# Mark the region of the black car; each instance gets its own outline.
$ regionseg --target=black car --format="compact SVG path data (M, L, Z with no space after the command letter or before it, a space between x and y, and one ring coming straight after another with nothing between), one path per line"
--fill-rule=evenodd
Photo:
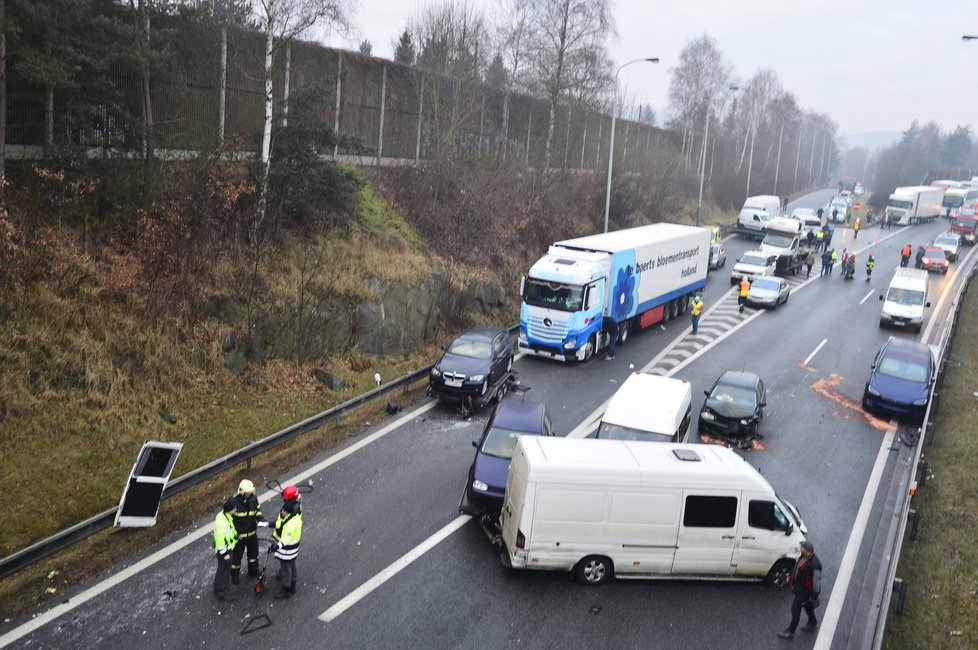
M492 399L501 400L507 389L507 380L511 377L514 357L514 349L511 336L505 328L478 326L469 329L455 339L431 370L429 381L429 392L446 401L458 402L463 410L469 412L483 405Z
M458 508L464 514L492 513L498 514L502 506L510 463L519 437L523 435L554 436L551 419L542 403L513 397L509 397L501 401L495 408L479 440L473 442L476 454L468 473L468 479Z
M707 397L699 415L699 432L727 438L737 438L745 441L758 436L758 429L766 402L766 395L763 380L756 374L743 371L728 370L723 372L710 390L704 391Z

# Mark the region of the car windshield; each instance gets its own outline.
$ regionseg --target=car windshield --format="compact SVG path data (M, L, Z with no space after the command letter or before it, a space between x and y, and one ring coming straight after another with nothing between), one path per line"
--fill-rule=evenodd
M761 289L774 291L778 291L780 283L775 280L758 278L751 286L752 289Z
M763 239L762 243L771 246L782 248L789 247L794 239L792 235L785 235L773 233L769 231L767 235Z
M947 246L954 247L958 245L958 237L943 236L939 236L935 241L936 244L940 246Z
M492 355L492 345L490 341L482 339L469 338L464 336L455 340L448 349L447 352L454 355L471 358L485 360L491 359Z
M528 278L525 283L523 299L529 305L571 312L580 311L582 307L584 291L583 287Z
M928 380L929 369L927 365L916 360L891 356L885 356L881 361L877 369L878 373L887 376L915 383L926 383Z
M497 457L508 459L512 458L519 436L526 433L508 429L492 427L486 437L480 449L480 452Z
M912 305L916 306L924 304L924 292L900 288L890 288L887 295L887 301L903 305Z
M976 228L976 224L978 224L978 220L974 219L958 219L954 221L954 226L968 230L972 230Z
M926 257L944 258L944 250L936 247L927 247L925 253Z
M751 389L746 387L719 383L713 390L709 398L722 403L753 409L756 404L756 393Z
M750 265L763 266L767 266L767 257L760 255L756 255L746 254L740 259L741 263Z
M887 200L887 207L891 207L904 209L908 209L912 207L912 202L908 201L893 199Z
M623 440L649 441L656 442L672 442L673 438L669 435L641 430L620 425L602 422L596 437L600 439Z

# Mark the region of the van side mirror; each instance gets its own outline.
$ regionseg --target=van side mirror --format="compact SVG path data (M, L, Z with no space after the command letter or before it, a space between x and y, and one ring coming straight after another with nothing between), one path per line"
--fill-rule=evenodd
M794 525L790 522L788 522L785 531L785 535L789 537L792 533L794 529Z
M924 306L928 308L931 307L931 303L930 302L926 302Z
M767 405L766 401L763 401L759 403L759 406L762 407L762 408L767 406Z

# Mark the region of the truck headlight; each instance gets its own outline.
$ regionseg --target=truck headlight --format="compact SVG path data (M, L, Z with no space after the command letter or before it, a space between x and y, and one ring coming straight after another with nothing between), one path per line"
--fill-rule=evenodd
M528 344L528 337L526 333L522 330L521 330L518 335L518 339L519 343L526 344Z
M484 492L488 490L488 485L484 482L480 480L476 479L477 480L473 480L472 485L473 490Z
M703 411L700 416L703 420L708 421L713 421L716 419L715 417L711 412L707 411Z
M566 349L572 349L576 347L576 343L577 343L576 339L570 339L564 343L563 347Z

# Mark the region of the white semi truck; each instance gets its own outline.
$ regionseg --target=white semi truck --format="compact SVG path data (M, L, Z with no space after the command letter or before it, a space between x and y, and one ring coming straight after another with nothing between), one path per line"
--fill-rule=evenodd
M711 233L705 228L673 224L655 224L553 243L543 257L535 263L521 283L522 297L518 346L528 353L560 360L587 360L610 342L611 333L617 329L620 342L625 342L631 331L671 319L687 310L691 297L706 285Z
M941 187L923 186L909 186L905 187L897 187L887 200L884 217L893 225L909 225L934 220L942 214L942 205L945 189Z

